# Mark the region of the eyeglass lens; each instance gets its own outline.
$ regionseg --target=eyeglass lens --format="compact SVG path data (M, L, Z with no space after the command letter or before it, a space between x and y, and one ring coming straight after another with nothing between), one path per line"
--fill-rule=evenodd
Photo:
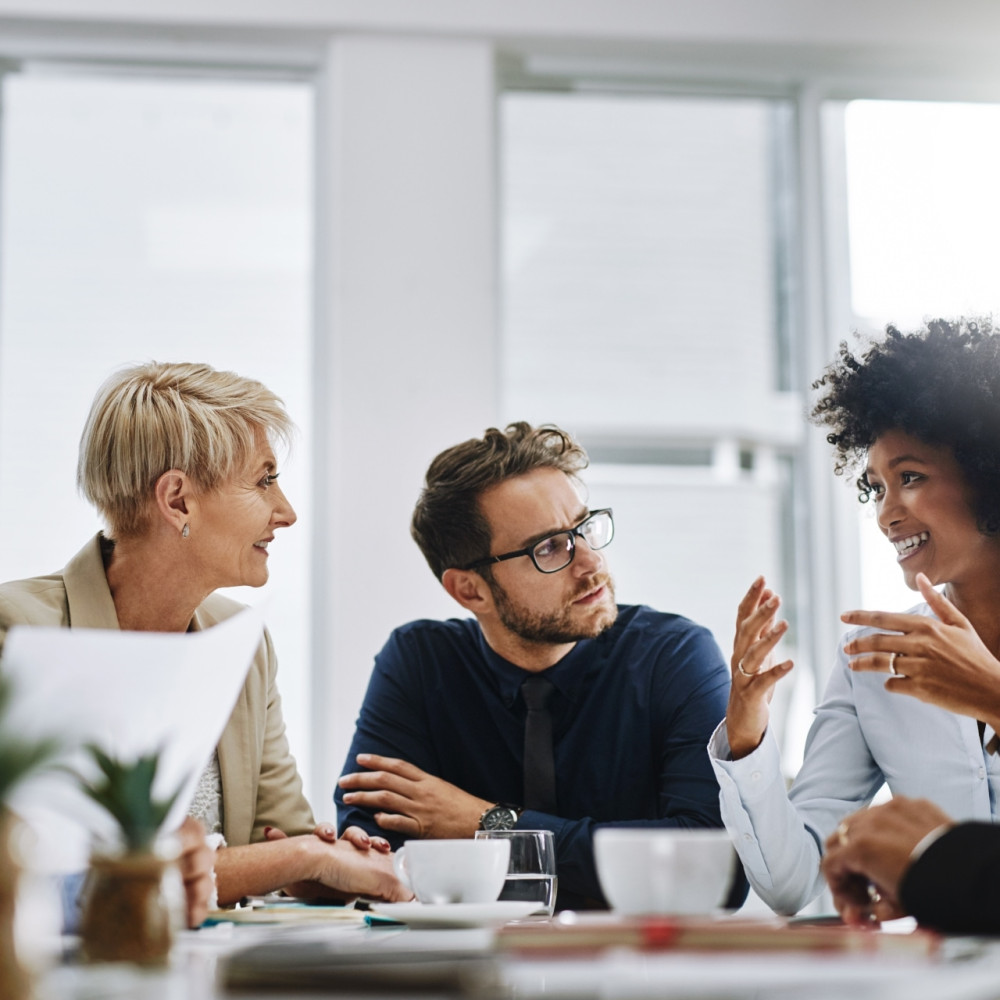
M613 530L612 516L607 512L599 512L592 515L572 530L557 533L539 542L532 551L533 561L542 572L555 572L570 564L573 558L576 536L583 537L592 550L603 548L611 541Z

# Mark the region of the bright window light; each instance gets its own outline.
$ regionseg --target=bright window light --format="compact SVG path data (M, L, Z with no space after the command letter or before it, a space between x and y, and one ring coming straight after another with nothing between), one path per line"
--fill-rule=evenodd
M887 101L853 101L845 110L851 291L852 306L859 329L877 334L890 321L903 330L917 327L927 318L990 314L1000 322L1000 240L1000 189L995 168L1000 148L1000 105ZM860 505L861 531L862 598L866 607L899 610L918 604L921 597L905 586L892 549L876 524L873 505Z

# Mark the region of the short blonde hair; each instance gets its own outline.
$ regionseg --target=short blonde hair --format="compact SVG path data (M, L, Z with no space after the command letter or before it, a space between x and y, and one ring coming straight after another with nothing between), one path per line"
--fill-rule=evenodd
M191 477L202 489L213 490L252 461L261 433L272 444L288 444L294 428L281 399L260 382L202 364L152 362L117 371L99 388L81 437L77 478L79 489L106 519L113 538L133 536L145 530L156 480L169 469L179 469Z

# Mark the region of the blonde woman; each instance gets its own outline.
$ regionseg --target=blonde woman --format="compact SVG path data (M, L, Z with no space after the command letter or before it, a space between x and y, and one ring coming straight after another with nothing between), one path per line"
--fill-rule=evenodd
M293 425L280 399L259 382L204 365L150 363L117 372L99 389L81 438L78 486L107 522L107 531L89 540L60 573L0 585L0 635L14 624L178 632L207 628L237 612L239 604L213 592L222 587L263 585L268 577L268 548L279 530L295 524L296 514L279 485L275 446L287 443ZM220 904L283 887L298 895L368 895L396 900L410 897L394 878L386 846L355 830L340 840L315 825L286 738L276 678L277 661L269 635L265 633L235 708L201 780L194 810L207 829L225 838L214 863Z

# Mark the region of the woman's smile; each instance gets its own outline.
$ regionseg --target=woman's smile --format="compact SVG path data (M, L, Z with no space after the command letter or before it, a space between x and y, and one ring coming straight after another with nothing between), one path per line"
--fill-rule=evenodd
M890 539L895 547L897 552L897 562L901 562L916 554L918 550L922 548L929 538L929 532L923 531L900 539Z
M876 507L879 526L894 548L907 585L916 590L916 573L924 572L933 584L961 584L993 577L1000 571L1000 543L996 537L985 535L980 531L972 505L970 489L952 450L947 447L929 444L914 436L895 429L881 434L870 448L865 476Z

